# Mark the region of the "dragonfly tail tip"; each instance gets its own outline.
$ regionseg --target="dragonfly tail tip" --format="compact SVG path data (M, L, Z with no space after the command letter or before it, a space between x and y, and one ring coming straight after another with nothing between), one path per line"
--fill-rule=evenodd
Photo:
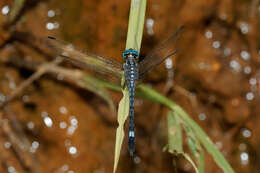
M134 153L135 152L131 151L129 152L131 157L134 157Z

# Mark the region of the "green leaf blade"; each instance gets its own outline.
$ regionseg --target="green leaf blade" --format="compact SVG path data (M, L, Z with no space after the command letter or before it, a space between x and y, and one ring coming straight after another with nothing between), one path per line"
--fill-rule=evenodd
M131 48L135 49L139 51L141 43L143 31L144 21L146 6L146 0L131 0L131 5L129 17L129 21L127 37L126 44L126 49L130 49ZM118 120L120 123L117 130L116 140L115 153L114 168L113 172L117 171L116 170L119 159L120 152L122 145L123 139L124 137L123 126L128 116L129 112L129 95L128 90L126 87L123 91L123 97L120 102L119 106L118 115Z
M178 154L179 153L183 153L183 141L181 123L179 118L173 111L169 111L167 118L168 128L168 150L170 153L174 153Z
M113 172L115 173L119 160L120 152L121 150L124 137L124 124L127 118L129 110L129 94L125 89L123 92L123 97L120 102L119 105L118 114L118 118L117 120L119 125L118 126L116 132L116 139L115 148L114 165Z

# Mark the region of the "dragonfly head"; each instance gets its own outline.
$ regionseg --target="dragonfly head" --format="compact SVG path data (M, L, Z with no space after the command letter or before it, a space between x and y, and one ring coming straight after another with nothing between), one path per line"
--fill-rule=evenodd
M131 54L133 56L135 60L138 60L139 58L139 54L137 50L133 49L128 49L124 51L122 57L123 55L123 59L126 60Z

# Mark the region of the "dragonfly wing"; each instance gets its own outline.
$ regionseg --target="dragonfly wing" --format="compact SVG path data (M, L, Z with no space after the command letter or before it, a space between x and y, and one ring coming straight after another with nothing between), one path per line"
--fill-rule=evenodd
M77 66L84 69L89 69L93 71L99 77L101 77L107 81L110 81L110 79L114 79L116 76L118 83L120 83L123 72L121 63L118 62L111 59L109 59L89 53L79 48L74 47L73 45L62 40L58 39L54 37L48 37L50 40L50 44L60 56L70 61Z
M176 40L177 40L179 36L181 31L183 30L184 26L180 26L177 31L172 34L168 39L163 42L150 53L139 63L139 77L142 78L146 75L145 74L157 67L159 65L166 59L173 55L177 52L176 45Z

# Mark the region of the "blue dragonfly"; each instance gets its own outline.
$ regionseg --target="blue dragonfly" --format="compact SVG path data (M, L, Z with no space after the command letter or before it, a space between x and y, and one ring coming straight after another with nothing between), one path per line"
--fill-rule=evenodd
M176 41L184 27L181 26L166 40L154 49L148 55L141 59L138 51L134 49L128 49L124 51L122 55L124 62L123 64L114 60L95 55L75 47L71 44L53 37L49 36L50 42L53 47L58 51L60 56L65 58L81 68L91 69L93 71L100 77L100 73L102 78L106 80L109 78L109 81L115 81L116 78L119 82L124 74L125 80L123 87L128 87L129 93L129 115L128 146L131 157L134 155L135 145L135 136L134 113L134 98L135 94L136 82L144 77L147 73L155 68L162 63L166 59L172 56L177 52L176 46Z

